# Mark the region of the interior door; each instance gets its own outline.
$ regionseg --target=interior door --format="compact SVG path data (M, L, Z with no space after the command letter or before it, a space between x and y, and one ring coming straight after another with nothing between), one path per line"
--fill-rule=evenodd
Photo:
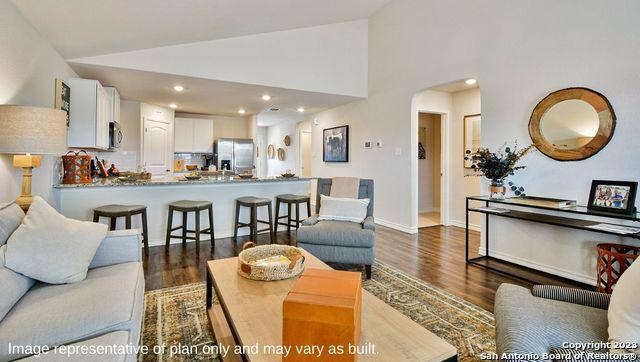
M143 150L143 164L146 170L154 175L165 175L170 172L172 160L171 153L171 125L167 123L157 121L145 118L144 123Z
M300 134L300 176L305 177L311 177L311 148L312 150L311 141L311 132L302 131Z

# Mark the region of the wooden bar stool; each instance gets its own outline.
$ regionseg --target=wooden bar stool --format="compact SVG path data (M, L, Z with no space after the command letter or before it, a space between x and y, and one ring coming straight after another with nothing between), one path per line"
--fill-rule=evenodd
M250 196L237 198L236 201L236 212L234 232L234 241L237 241L237 237L239 228L246 227L250 227L250 239L256 243L257 235L259 232L269 231L270 235L270 242L273 243L275 242L273 230L272 203L270 199ZM258 220L257 216L257 208L264 206L268 206L268 213L269 221ZM240 211L241 207L246 207L250 208L250 219L248 223L241 223L239 219L240 217ZM268 224L269 228L258 230L257 226L258 223Z
M125 229L131 229L132 216L140 214L142 221L142 232L145 254L148 255L148 232L147 215L146 211L147 207L143 205L124 205L113 204L109 205L105 205L94 209L93 222L99 222L99 217L105 217L110 219L110 230L116 230L117 217L125 217Z
M279 225L287 226L287 231L290 231L292 226L299 229L300 223L303 219L300 218L300 204L306 203L307 209L307 217L311 217L311 210L310 197L306 195L283 194L276 196L276 222L275 231L276 233ZM280 203L284 203L287 205L288 211L287 215L280 216ZM292 219L292 206L295 205L296 214L295 215L295 219ZM284 218L287 219L286 223L279 221ZM293 226L292 223L296 223Z
M201 234L209 234L211 239L211 253L214 253L215 243L213 213L213 206L212 202L206 201L201 201L181 200L169 204L169 208L166 238L166 245L167 251L170 244L170 240L173 238L181 239L183 244L186 245L187 240L195 240L197 250L200 246L200 238ZM200 220L200 212L208 210L209 228L205 229L201 229ZM182 212L182 225L177 227L173 227L173 215L175 211ZM189 230L187 226L188 222L188 213L195 212L195 226L194 230ZM175 230L181 230L181 235L172 235ZM187 233L193 233L195 236L188 236Z

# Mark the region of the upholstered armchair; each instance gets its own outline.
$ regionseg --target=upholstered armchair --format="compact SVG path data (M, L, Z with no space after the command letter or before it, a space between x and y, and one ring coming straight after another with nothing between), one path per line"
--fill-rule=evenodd
M494 311L496 324L496 351L499 356L505 353L537 354L541 356L545 353L564 354L573 352L561 346L565 342L606 342L608 338L608 326L607 311L609 304L610 295L591 291L557 286L534 286L533 290L509 284L502 284L496 294Z
M366 278L371 279L371 267L375 258L375 226L373 214L374 190L373 180L360 180L358 199L370 198L367 213L367 217L361 224L347 221L319 220L317 215L312 216L302 222L302 226L297 231L298 246L306 250L321 260L326 262L364 265ZM330 196L332 179L318 179L316 199L316 215L320 211L320 195Z

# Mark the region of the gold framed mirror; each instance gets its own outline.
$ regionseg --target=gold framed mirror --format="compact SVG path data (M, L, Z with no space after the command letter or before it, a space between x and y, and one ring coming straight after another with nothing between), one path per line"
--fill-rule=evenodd
M480 147L481 139L481 114L465 115L463 121L463 141L464 145L463 156L470 154L476 153ZM471 160L464 159L463 164L464 168L470 169L472 164Z
M551 93L539 102L532 112L529 123L529 131L532 141L542 153L553 159L561 161L574 161L586 159L594 155L604 148L613 136L616 120L615 114L608 100L601 94L588 88L567 88Z

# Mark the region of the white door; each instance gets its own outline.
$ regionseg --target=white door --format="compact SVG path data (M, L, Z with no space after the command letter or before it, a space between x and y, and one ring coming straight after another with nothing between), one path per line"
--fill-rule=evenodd
M311 177L311 150L312 149L311 142L311 137L312 133L307 131L301 131L300 134L300 176L305 177Z
M144 123L143 148L143 164L146 170L154 175L165 175L170 172L172 160L171 153L171 125L167 123L157 121L145 118Z

